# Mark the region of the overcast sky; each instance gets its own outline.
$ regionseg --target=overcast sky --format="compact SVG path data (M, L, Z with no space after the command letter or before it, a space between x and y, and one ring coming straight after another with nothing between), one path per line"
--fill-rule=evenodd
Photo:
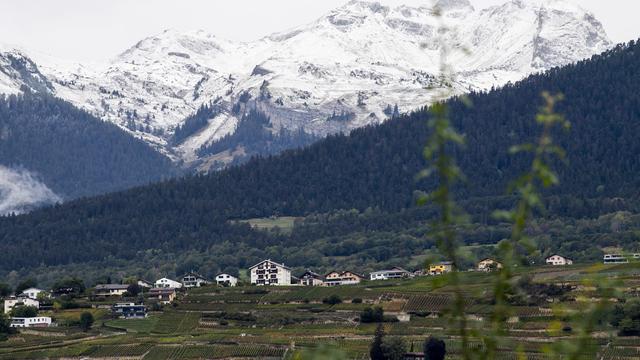
M205 30L215 35L234 40L250 41L277 31L282 31L314 20L333 8L346 4L347 0L119 0L21 0L2 3L0 26L0 42L48 54L63 59L83 61L99 61L109 59L146 37L170 28L181 30ZM594 13L603 24L612 41L620 42L638 38L640 34L640 23L637 19L640 8L640 0L571 0ZM430 0L381 0L385 4L394 5L405 4L409 5L430 4ZM477 9L506 2L508 0L470 0Z

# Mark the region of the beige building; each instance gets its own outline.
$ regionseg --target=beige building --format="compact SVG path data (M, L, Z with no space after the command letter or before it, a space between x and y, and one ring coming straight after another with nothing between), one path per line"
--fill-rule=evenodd
M175 288L151 288L147 294L148 299L152 300L156 300L160 303L164 304L168 304L174 301L177 295Z
M361 275L350 271L332 271L324 276L324 286L331 286L348 285L359 284L365 278Z

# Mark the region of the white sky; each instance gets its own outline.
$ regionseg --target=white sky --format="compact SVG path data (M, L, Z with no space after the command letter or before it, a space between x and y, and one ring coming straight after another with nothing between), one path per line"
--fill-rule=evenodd
M0 42L51 55L63 59L82 61L99 61L111 58L133 45L140 40L168 28L186 31L200 29L230 40L250 41L280 31L315 20L331 9L346 4L347 0L35 0L4 0L1 7ZM626 41L640 37L640 22L636 19L640 11L640 0L571 0L594 13L603 24L610 38L615 42ZM429 4L430 0L381 0L383 4L394 5L404 4L411 5ZM477 9L503 3L508 0L470 0Z

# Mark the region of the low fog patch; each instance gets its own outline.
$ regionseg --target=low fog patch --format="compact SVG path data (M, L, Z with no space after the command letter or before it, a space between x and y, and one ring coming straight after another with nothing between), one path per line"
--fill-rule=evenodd
M0 165L0 216L14 213L18 214L27 212L40 206L57 203L63 200L37 178L34 174L24 169L13 169Z

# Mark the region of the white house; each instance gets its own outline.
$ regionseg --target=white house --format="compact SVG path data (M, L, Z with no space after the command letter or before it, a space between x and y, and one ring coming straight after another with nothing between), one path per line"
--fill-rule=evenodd
M95 286L94 293L95 296L121 296L127 292L129 285L123 284L100 284Z
M251 283L257 285L268 285L281 286L292 285L291 269L283 264L278 263L269 259L261 262L249 268L251 279Z
M548 265L561 266L567 265L571 265L574 263L571 259L564 257L560 255L555 254L551 256L550 256L545 259L545 261Z
M237 286L238 280L239 279L231 275L222 273L216 276L215 280L218 285L225 286L229 286L233 287Z
M34 288L28 288L22 292L22 295L24 295L30 298L31 299L37 300L38 295L41 293L45 293L45 291L40 289Z
M370 273L370 280L384 280L402 278L406 278L410 277L411 273L403 268L398 267L394 267L388 270L383 270Z
M308 270L299 277L299 284L305 286L320 286L324 285L324 280L323 276L309 270Z
M31 317L29 318L15 317L11 318L11 322L10 326L15 328L38 327L47 327L51 326L52 320L50 317Z
M154 285L155 285L155 288L171 288L175 289L182 288L183 284L177 281L172 280L167 278L161 278L156 281Z
M605 254L603 258L604 262L604 264L618 264L627 263L631 260L635 262L640 261L640 254L636 253L634 254L629 255L617 254Z
M4 313L8 313L16 306L31 306L39 308L39 301L30 298L26 296L20 296L16 297L12 297L5 299L4 304Z
M209 284L209 281L202 276L194 272L189 272L182 277L182 283L185 288L200 287Z

